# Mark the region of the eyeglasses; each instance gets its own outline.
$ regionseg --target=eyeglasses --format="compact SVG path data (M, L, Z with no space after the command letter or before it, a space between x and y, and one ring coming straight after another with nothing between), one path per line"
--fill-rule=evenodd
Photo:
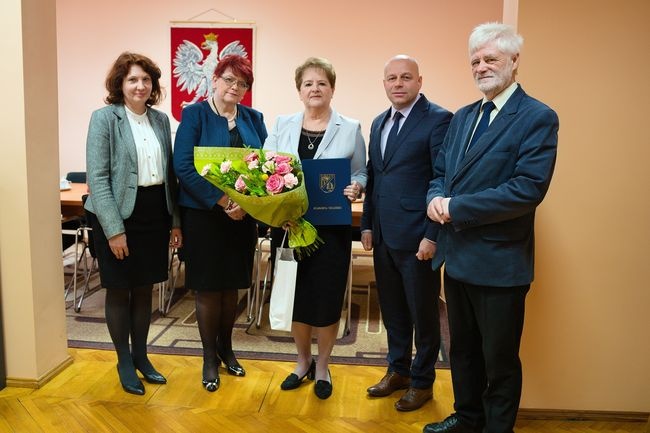
M238 88L246 90L250 88L249 84L244 81L240 81L235 78L231 76L221 76L220 78L225 82L228 87L233 87L236 83L238 87Z

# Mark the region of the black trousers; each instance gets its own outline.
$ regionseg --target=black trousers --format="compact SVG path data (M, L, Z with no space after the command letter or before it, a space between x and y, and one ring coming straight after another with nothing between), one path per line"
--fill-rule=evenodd
M438 299L440 292L440 270L431 270L431 260L421 261L415 257L416 251L407 251L390 249L383 242L375 246L373 256L378 295L384 325L387 331L388 349L388 371L394 371L403 376L411 377L411 387L422 389L431 387L435 379L435 367L440 347L440 329ZM413 344L417 353L413 359Z
M464 283L451 277L445 272L444 282L450 333L450 362L455 400L454 409L462 422L486 433L512 433L519 405L522 385L522 373L519 350L524 320L525 298L530 286L504 287L480 286Z

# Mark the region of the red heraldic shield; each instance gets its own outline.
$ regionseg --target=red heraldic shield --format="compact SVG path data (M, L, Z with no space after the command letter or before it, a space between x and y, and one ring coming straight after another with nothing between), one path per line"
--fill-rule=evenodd
M190 104L205 100L212 96L212 77L220 59L229 54L241 55L247 58L253 63L253 28L231 27L171 27L171 60L172 82L171 96L172 114L175 119L180 121L183 107ZM242 101L243 105L252 106L252 90L248 90Z

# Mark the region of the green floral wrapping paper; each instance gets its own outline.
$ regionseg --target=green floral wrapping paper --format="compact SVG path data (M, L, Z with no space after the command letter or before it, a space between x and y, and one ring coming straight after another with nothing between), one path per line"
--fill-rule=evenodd
M308 209L308 198L300 165L294 155L275 152L266 152L260 149L219 147L194 147L194 163L197 170L204 178L228 195L237 204L255 219L272 227L281 227L287 223L291 223L289 229L289 246L296 249L299 256L313 252L322 242L313 226L302 217ZM269 192L263 187L272 183L268 178L282 172L282 165L272 163L278 154L283 162L289 159L287 170L297 178L297 186L288 182L281 192ZM239 180L244 177L245 186ZM267 153L271 158L266 158Z

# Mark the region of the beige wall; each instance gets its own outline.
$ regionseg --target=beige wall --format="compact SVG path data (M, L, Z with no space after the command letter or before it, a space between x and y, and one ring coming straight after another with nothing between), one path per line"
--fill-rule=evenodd
M209 0L194 0L190 2L163 0L155 3L120 0L109 2L95 2L84 0L57 0L61 173L84 169L86 128L91 111L101 106L104 95L103 83L107 69L120 52L127 49L146 53L158 62L163 72L162 84L170 89L170 20L185 20L213 7L239 20L255 21L256 32L254 105L264 113L267 127L271 128L277 115L302 110L293 81L293 71L305 58L315 55L330 58L337 71L337 85L333 105L341 113L361 120L366 138L372 118L388 106L381 82L384 62L393 55L404 52L420 59L423 78L423 90L430 99L452 110L479 96L471 82L466 52L466 35L476 23L502 17L502 0L418 0L399 3L370 0L332 0L318 5L290 0L245 0L217 4ZM210 11L197 19L222 21L228 18ZM170 114L170 96L160 106Z
M63 278L61 268L60 212L57 183L58 172L56 44L55 1L21 0L4 0L0 20L3 36L0 40L0 50L3 54L3 75L5 104L0 108L0 122L2 134L0 153L0 293L4 332L6 371L10 382L23 381L33 384L68 360L63 295Z
M522 352L525 374L522 407L604 410L650 411L650 269L648 248L650 244L650 175L647 166L650 160L650 139L646 129L650 97L648 48L650 41L650 2L643 0L616 2L605 0L519 0L519 30L526 39L521 62L521 81L527 91L553 107L560 116L559 155L554 179L547 198L539 210L537 222L537 277L529 298Z

